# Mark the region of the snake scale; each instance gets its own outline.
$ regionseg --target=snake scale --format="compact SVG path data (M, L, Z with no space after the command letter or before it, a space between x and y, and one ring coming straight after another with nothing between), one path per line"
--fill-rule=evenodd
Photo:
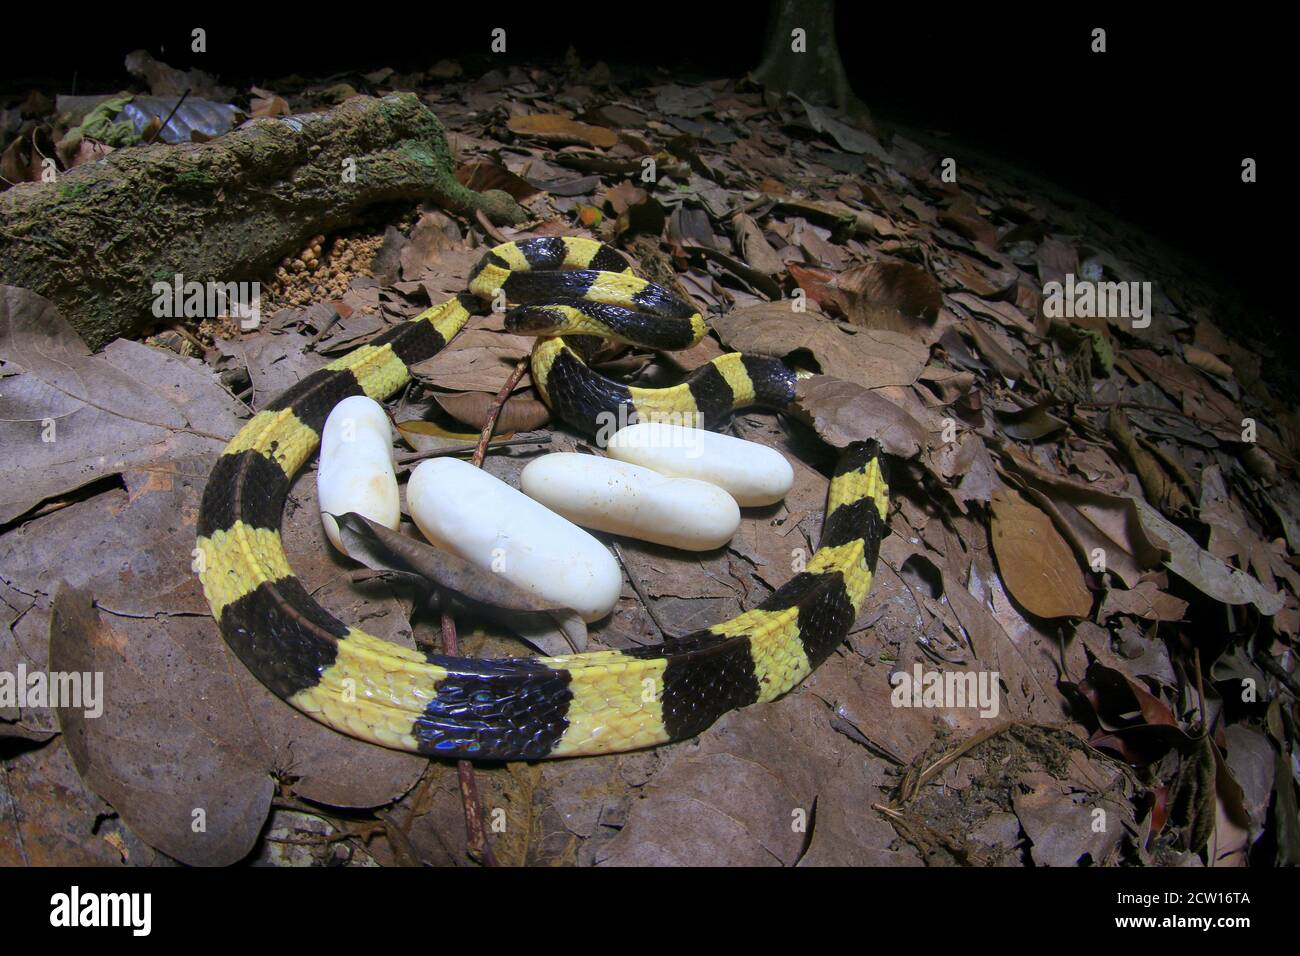
M327 726L369 742L432 756L498 760L587 755L631 750L696 736L729 710L778 697L797 685L842 643L871 585L888 508L888 490L876 441L854 443L843 450L832 476L820 546L805 568L753 609L713 627L654 646L549 657L471 659L428 653L386 642L336 619L315 602L288 565L279 535L282 511L293 477L315 452L330 408L345 397L363 394L382 401L410 380L409 366L436 354L464 325L478 301L506 295L506 328L541 336L530 359L534 384L557 416L590 435L605 415L717 427L736 409L753 403L783 409L793 400L795 374L777 359L733 353L717 357L672 388L643 389L620 384L589 369L582 357L591 335L663 349L683 349L700 340L706 329L700 313L662 288L637 277L619 253L591 239L543 237L499 245L482 257L465 292L385 332L288 389L249 420L217 459L204 493L197 526L202 585L223 638L254 675L281 698Z

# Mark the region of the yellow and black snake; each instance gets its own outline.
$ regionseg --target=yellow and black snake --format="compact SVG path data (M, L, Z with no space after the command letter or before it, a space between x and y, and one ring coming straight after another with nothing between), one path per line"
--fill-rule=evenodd
M326 416L340 399L361 393L382 401L409 380L409 366L435 354L463 327L477 299L493 299L501 290L516 307L507 314L507 329L543 335L532 355L533 381L557 415L590 435L603 420L675 420L715 427L737 408L755 403L783 408L794 399L794 374L778 360L735 353L718 357L672 388L641 389L616 383L587 368L580 355L583 336L597 335L660 349L689 348L706 331L700 313L661 288L636 277L620 254L590 239L545 237L506 243L489 251L471 275L470 296L455 296L306 377L256 414L232 440L212 470L197 520L201 581L222 635L252 673L284 700L330 727L373 743L433 756L479 759L531 759L625 751L693 737L730 709L776 698L796 686L844 640L871 585L886 519L888 490L876 442L855 443L843 451L831 482L820 546L804 570L751 611L711 628L641 649L536 658L472 659L425 653L378 639L336 619L314 601L288 565L278 530L291 479L315 451Z

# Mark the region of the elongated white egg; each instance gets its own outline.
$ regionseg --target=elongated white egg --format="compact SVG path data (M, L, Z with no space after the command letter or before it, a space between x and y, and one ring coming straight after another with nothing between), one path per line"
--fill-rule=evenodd
M647 468L607 458L571 453L543 455L526 466L520 477L521 489L529 496L582 526L693 551L713 550L729 541L739 526L740 512L735 500L718 486L694 479L668 477Z
M713 432L671 424L644 422L623 428L611 437L606 451L612 458L642 466L663 474L706 481L725 489L743 507L768 505L781 500L793 486L794 474L791 465L780 453L764 445Z
M396 529L400 521L400 502L393 457L392 430L387 414L377 402L365 396L351 396L338 403L329 413L322 434L320 460L317 479L319 504L325 532L336 548L343 550L334 516L351 511L361 514L391 529Z
M424 461L414 470L407 484L407 505L414 522L429 541L483 569L494 571L552 605L572 608L590 623L610 613L621 594L622 576L618 565L606 546L580 528L499 479L458 459L446 457Z

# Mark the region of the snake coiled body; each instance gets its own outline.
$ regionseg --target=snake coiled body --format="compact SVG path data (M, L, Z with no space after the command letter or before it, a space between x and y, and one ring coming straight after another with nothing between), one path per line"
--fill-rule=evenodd
M663 349L687 348L706 331L700 313L661 288L636 277L619 254L600 243L576 238L542 238L507 243L488 252L470 277L470 294L451 298L301 380L255 415L226 447L208 479L197 523L201 581L223 638L255 676L294 707L343 733L389 747L435 756L477 759L529 759L626 751L695 736L731 709L775 698L791 690L836 649L853 623L872 582L888 509L888 490L876 442L855 443L843 451L832 479L819 549L802 571L753 609L713 627L648 648L535 658L470 659L427 653L387 642L337 620L314 601L288 565L278 530L291 479L316 450L328 411L344 397L363 394L382 401L410 380L409 366L437 353L463 326L478 302L502 293L517 306L507 314L506 328L543 335L532 355L533 381L555 414L590 435L607 421L664 420L715 427L737 408L756 403L782 409L794 399L794 374L778 360L735 353L718 357L672 388L640 389L611 381L585 366L579 336L598 336Z

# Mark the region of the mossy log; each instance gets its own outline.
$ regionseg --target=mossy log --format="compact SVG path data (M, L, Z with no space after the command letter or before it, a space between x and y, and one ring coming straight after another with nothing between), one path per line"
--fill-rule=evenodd
M207 143L132 147L63 174L53 183L20 185L0 194L0 281L34 290L55 302L93 349L157 322L152 310L155 282L171 283L178 272L186 282L249 282L264 278L285 256L300 250L311 237L356 223L363 209L380 202L431 201L458 215L471 216L480 209L496 223L520 223L527 213L502 191L470 191L455 180L452 158L440 122L412 93L381 98L355 97L325 113L256 120Z

